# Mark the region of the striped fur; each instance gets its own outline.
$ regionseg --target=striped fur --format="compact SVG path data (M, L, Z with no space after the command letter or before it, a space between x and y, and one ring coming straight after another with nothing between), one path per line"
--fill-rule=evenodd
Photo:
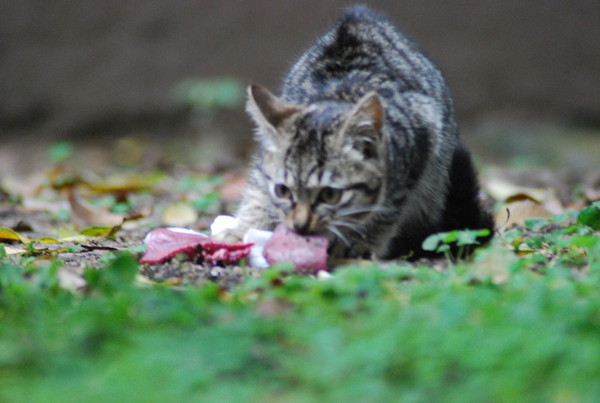
M441 74L429 59L385 17L363 6L356 6L348 9L327 33L297 61L286 78L279 97L257 85L249 87L247 109L256 124L256 135L260 148L254 159L247 187L238 213L240 227L228 234L229 239L239 238L249 227L272 229L281 221L301 233L321 233L329 236L331 256L393 258L403 256L417 257L425 254L421 249L422 240L432 233L454 229L493 228L491 219L478 202L478 186L469 154L460 143L450 93Z

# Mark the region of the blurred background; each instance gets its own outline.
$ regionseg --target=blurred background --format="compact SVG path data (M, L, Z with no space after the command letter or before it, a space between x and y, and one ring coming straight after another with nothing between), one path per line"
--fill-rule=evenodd
M139 167L161 164L185 164L202 169L243 167L252 148L251 125L243 110L243 86L253 81L277 90L292 63L325 30L349 1L336 0L168 1L4 0L0 6L0 168L4 174L12 170L33 170L46 161L37 154L56 142L69 141L81 146L77 156L90 167L114 162ZM498 0L494 1L380 0L363 2L389 15L405 33L418 42L444 72L454 95L462 132L480 162L496 164L546 164L582 172L599 166L600 153L600 5L597 0Z

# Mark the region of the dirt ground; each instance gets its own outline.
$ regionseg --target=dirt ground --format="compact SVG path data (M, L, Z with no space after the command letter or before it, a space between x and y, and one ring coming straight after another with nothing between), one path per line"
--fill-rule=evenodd
M21 259L24 255L40 262L58 258L65 262L61 275L64 282L74 287L82 286L81 275L85 267L101 267L113 253L125 250L141 254L144 236L155 227L180 226L206 232L215 215L233 212L243 186L247 157L229 153L225 147L193 136L170 139L170 143L133 134L126 137L101 141L72 143L68 156L59 162L55 161L56 143L25 144L15 140L0 150L0 226L35 242L29 246L18 240L5 240L10 259ZM600 144L597 133L563 127L494 125L490 124L469 128L467 140L480 167L482 187L490 206L501 214L500 202L522 194L536 203L517 214L549 216L570 209L577 209L594 200L600 199ZM256 274L258 269L235 266L223 267L173 259L160 265L141 265L141 272L147 279L174 284L196 283L215 281L226 287L238 283L241 277ZM81 232L97 226L106 230L85 235ZM107 230L116 226L118 230L107 237ZM498 223L503 226L508 218L498 217Z

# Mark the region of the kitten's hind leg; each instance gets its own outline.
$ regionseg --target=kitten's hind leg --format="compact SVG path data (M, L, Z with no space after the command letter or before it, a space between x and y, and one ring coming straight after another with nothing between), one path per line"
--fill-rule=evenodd
M482 243L486 243L492 236L494 229L494 224L493 219L490 213L482 204L479 194L479 186L476 174L470 154L461 143L457 148L454 154L450 172L450 183L448 195L445 208L443 230L445 231L469 229L490 229L490 235L482 239Z

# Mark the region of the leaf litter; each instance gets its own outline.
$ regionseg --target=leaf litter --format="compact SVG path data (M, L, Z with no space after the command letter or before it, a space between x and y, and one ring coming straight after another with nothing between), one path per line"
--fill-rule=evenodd
M71 150L59 148L52 167L43 174L37 173L27 189L0 183L0 242L4 245L8 259L23 256L40 259L51 257L64 261L64 270L77 272L86 267L103 267L105 256L121 251L129 251L141 256L144 251L144 238L154 229L175 225L206 233L214 215L231 212L242 191L245 181L243 171L200 171L178 167L141 173L117 170L109 175L93 174L83 169L67 169L64 164ZM536 244L530 240L543 235L543 231L559 231L577 221L572 215L570 221L547 227L534 228L529 225L531 220L545 220L550 223L556 215L582 210L589 216L586 223L597 230L595 213L587 208L600 198L600 173L592 172L575 181L563 172L544 170L516 175L511 169L487 168L482 184L495 211L498 241L517 256L534 253L547 247L545 243ZM227 259L182 260L175 252L170 258L159 264L141 264L141 273L151 280L190 283L213 281L230 285L240 281L243 276L258 274L259 270L235 264ZM439 261L420 261L416 263L439 267ZM361 263L345 261L339 264Z

